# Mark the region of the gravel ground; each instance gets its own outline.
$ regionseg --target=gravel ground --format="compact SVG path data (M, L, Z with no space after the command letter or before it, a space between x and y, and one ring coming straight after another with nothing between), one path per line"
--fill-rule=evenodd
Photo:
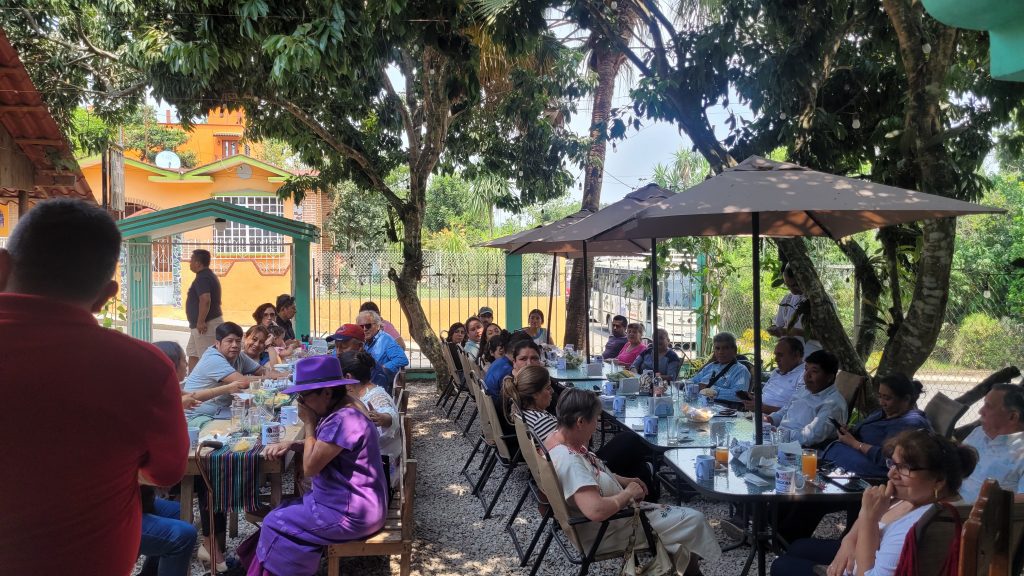
M471 487L459 472L473 446L478 429L476 424L468 437L461 434L466 415L460 424L451 423L435 405L436 395L434 383L410 383L409 412L415 423L413 434L413 455L420 465L416 493L416 538L412 558L412 572L423 576L488 575L528 575L530 567L520 568L510 538L504 530L506 521L525 485L528 471L524 465L514 472L489 519L482 520L482 505L469 492ZM342 573L373 576L399 573L398 556L389 558L365 558L342 562ZM741 547L723 555L717 563L702 563L702 571L709 576L731 576L739 574L749 551L749 547ZM702 511L712 525L723 547L732 542L719 528L719 520L728 516L728 505L697 497L685 505ZM579 569L566 560L553 543L538 574L559 575L574 573ZM527 542L541 519L535 507L528 502L514 526L521 541ZM842 515L831 515L824 520L815 536L836 538L841 531ZM591 567L592 575L617 575L622 562L610 560ZM228 541L231 551L256 528L240 519L238 537ZM483 491L490 498L500 479L500 465ZM192 575L197 576L207 573L197 561L193 561ZM664 502L674 503L671 495L664 492ZM285 478L286 491L292 482Z

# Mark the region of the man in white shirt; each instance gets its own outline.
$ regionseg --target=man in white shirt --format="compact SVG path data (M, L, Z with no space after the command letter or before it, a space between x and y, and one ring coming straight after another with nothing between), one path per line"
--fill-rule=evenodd
M805 360L804 379L805 387L796 391L788 405L775 413L763 416L765 421L780 428L792 430L796 440L804 446L817 446L837 437L837 431L832 419L844 425L847 420L847 403L834 384L835 378L838 371L838 360L833 354L820 350L809 355Z
M807 299L798 284L789 263L783 270L783 281L790 292L782 298L772 325L766 329L769 334L776 337L791 336L800 339L804 346L804 352L805 358L812 353L822 349L821 343L815 339L807 339L802 321L805 315L805 311L799 309Z
M987 478L995 479L1003 489L1015 491L1018 501L1024 500L1024 387L1010 384L995 384L985 397L979 415L981 425L971 432L963 443L978 450L979 460L972 474L964 479L959 493L966 502L973 502L977 500L982 485Z
M798 338L787 336L782 338L777 342L774 352L777 368L771 372L769 379L764 384L762 390L762 414L770 414L776 412L789 403L795 391L803 385L804 371L803 352L803 344ZM752 411L754 404L753 400L743 400L745 410Z

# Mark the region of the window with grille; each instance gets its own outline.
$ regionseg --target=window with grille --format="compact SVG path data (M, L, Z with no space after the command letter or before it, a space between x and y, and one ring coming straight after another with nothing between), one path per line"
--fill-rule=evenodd
M223 159L229 158L238 154L238 140L222 140L221 143L222 152L221 157Z
M226 228L222 231L215 230L215 240L218 253L240 254L245 253L272 253L276 254L284 252L283 239L281 235L258 228L232 222L228 222ZM283 201L277 197L256 196L220 196L218 200L270 214L280 216L284 216Z

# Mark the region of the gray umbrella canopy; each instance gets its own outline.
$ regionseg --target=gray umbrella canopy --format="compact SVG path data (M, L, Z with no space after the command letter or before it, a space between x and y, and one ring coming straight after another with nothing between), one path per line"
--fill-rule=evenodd
M752 156L736 166L681 193L670 197L620 222L618 226L594 238L603 241L619 239L661 237L751 235L753 228L753 215L758 214L760 235L777 237L824 236L835 238L885 226L950 216L1003 212L998 209L939 196L811 170L797 165Z
M835 239L858 232L896 224L952 216L1004 212L998 209L938 196L815 171L793 164L752 156L738 165L683 192L669 197L627 218L593 239L599 241L690 236L751 236L753 251L753 325L756 334L760 334L760 267L759 236L789 237L804 236L826 236ZM760 338L754 338L754 363L758 374L761 369ZM755 413L761 410L761 382L754 382ZM761 418L755 418L755 442L762 441Z
M549 224L496 239L480 245L487 247L501 248L512 254L533 253L555 254L569 258L579 258L583 256L612 256L641 254L650 252L651 244L648 238L590 241L593 237L624 221L644 209L670 197L673 193L654 184L650 184L627 195L622 199L596 212L584 210Z

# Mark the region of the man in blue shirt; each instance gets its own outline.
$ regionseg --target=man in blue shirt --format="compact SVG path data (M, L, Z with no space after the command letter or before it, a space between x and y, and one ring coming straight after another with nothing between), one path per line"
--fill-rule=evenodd
M691 380L700 383L702 388L713 388L717 394L715 400L739 403L740 399L735 395L739 391L748 392L750 381L750 372L747 366L737 361L737 343L734 334L723 332L716 335L713 340L713 362L705 365Z
M365 348L379 365L392 380L401 368L408 366L409 361L403 350L391 336L381 330L381 317L377 313L369 310L358 313L357 324L363 329ZM391 387L390 383L385 389L390 393Z
M613 317L610 328L611 335L601 356L605 359L609 359L616 358L619 354L627 341L626 332L628 321L623 315L617 315Z
M355 324L345 324L338 328L334 335L329 336L324 340L335 343L335 353L340 362L343 354L347 352L357 352L363 350L365 346L363 329ZM389 377L388 373L378 362L371 370L371 381L375 384L390 392L393 385L394 373Z

